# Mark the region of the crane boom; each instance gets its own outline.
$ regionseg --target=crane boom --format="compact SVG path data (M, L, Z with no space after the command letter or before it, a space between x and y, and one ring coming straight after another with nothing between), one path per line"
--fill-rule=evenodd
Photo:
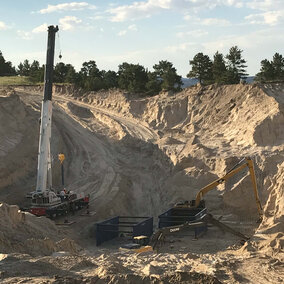
M51 158L50 148L51 130L52 106L52 93L53 73L54 57L55 39L55 35L58 30L58 26L49 26L48 29L47 57L46 57L44 94L44 98L42 102L41 117L40 134L39 145L38 158L37 179L36 192L43 192L47 189L51 189L52 185Z

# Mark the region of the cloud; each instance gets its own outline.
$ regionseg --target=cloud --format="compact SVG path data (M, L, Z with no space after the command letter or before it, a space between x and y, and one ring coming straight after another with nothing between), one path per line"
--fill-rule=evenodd
M180 13L184 13L185 10L191 9L192 11L196 11L200 9L212 9L218 6L234 6L239 8L243 6L242 1L234 0L213 0L209 1L205 0L152 0L146 0L148 1L137 2L133 2L129 5L124 5L109 9L107 12L111 15L111 21L116 22L121 22L129 20L133 20L150 17L155 14L160 12L164 10L174 10Z
M274 26L283 22L284 16L284 1L282 0L253 0L246 4L251 9L262 11L262 13L259 13L251 14L245 17L245 19L249 21L250 24L264 24L272 26Z
M33 39L35 34L37 34L45 32L47 33L48 29L48 25L49 24L45 23L41 25L36 27L31 31L16 30L19 37L25 40L31 40Z
M33 38L33 34L30 32L25 31L21 30L17 30L17 33L19 37L25 40L31 40Z
M229 26L230 24L230 22L229 21L225 19L211 18L208 18L201 20L200 23L201 24L205 26L220 26L224 27L225 26Z
M119 36L123 36L126 35L128 31L130 31L134 32L138 31L137 27L134 23L133 25L129 25L127 29L128 30L124 30L120 31L117 35Z
M73 11L87 9L96 9L96 7L86 2L72 2L70 3L63 3L56 5L48 5L48 7L39 11L40 14L44 14L56 12L65 11Z
M103 15L96 15L92 17L89 17L89 19L97 21L97 20L101 20L105 18L104 17Z
M186 21L190 21L192 23L197 25L210 26L217 26L222 27L229 26L231 25L230 21L226 20L227 19L213 18L208 18L202 19L198 17L189 15L185 15L184 18Z
M134 63L134 64L139 63L142 57L150 58L155 57L153 58L157 58L157 54L159 54L161 50L159 49L140 49L142 50L128 51L121 53L123 54L118 54L106 55L100 56L100 60L105 62L106 63L111 63L117 66L123 62Z
M48 24L46 23L43 24L37 27L32 30L32 33L38 33L47 32L48 28Z
M129 26L128 25L128 30L133 31L137 31L138 30L136 25L134 24Z
M207 35L208 35L208 32L203 30L197 29L199 30L195 30L183 32L179 32L175 35L179 38L181 38L188 37L188 36L197 38L200 37Z
M73 30L76 24L78 24L82 22L83 21L74 16L66 16L63 18L59 19L59 24L61 29L64 30Z
M120 36L122 36L126 35L127 31L128 30L121 30L123 31L119 31L117 35Z
M283 10L284 8L284 4L283 0L263 0L265 1L258 0L254 0L247 3L247 7L251 8L252 9L264 11L272 11Z
M249 21L249 23L254 24L266 24L272 26L274 26L280 23L284 18L284 10L280 11L271 11L263 13L257 14L252 14L245 17L245 19Z
M4 30L8 29L8 27L4 22L0 21L0 30Z
M204 52L211 54L216 51L225 52L227 53L230 47L237 45L238 47L242 49L246 52L251 50L252 51L259 51L261 54L261 50L265 46L271 46L271 42L284 42L282 38L279 38L278 32L273 29L269 28L267 29L260 30L240 35L235 35L233 34L229 36L220 37L215 40L203 43L202 44ZM261 46L262 48L256 48Z
M191 42L186 42L182 43L175 45L165 47L164 50L165 51L169 53L177 53L181 51L185 51L197 45L195 44L197 43Z

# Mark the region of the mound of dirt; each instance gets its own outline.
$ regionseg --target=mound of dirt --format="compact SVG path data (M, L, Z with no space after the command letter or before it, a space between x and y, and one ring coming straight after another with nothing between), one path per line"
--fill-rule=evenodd
M37 217L29 213L21 211L17 205L8 205L4 203L0 203L0 224L1 228L0 235L0 249L1 253L26 253L34 256L41 255L50 255L54 252L59 251L66 251L73 254L79 252L80 248L76 245L74 241L65 238L65 234L60 230L57 227L53 222L45 217Z
M16 203L20 203L20 200L24 199L25 191L12 192L10 187L16 185L21 179L21 187L24 188L30 183L29 180L31 176L36 174L36 163L38 139L38 123L36 115L36 112L21 101L18 95L16 95L14 91L1 90L0 95L0 147L0 184L2 200L12 204Z

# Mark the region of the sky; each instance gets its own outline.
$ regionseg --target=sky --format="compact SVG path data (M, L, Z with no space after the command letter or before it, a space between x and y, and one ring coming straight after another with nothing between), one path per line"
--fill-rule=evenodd
M284 56L284 0L159 0L126 0L122 1L112 0L73 1L41 0L1 0L0 5L0 48L6 60L11 62L16 66L27 58L29 61L38 60L41 64L45 63L47 39L47 26L52 25L59 25L59 32L56 38L56 53L55 64L59 62L70 63L79 71L84 61L95 60L100 70L118 70L118 65L124 62L140 64L152 71L153 65L162 60L167 60L173 63L179 75L185 77L191 69L189 62L199 51L212 57L217 50L226 55L231 47L237 45L243 52L243 56L248 66L247 71L251 76L259 72L261 59L271 59L277 51ZM62 60L58 59L61 50Z

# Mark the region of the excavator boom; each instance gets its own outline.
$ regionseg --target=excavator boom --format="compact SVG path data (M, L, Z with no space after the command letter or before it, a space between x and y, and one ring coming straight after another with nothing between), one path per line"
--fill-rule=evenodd
M242 161L240 162L232 169L222 177L216 180L204 187L197 193L194 205L196 207L198 207L201 201L205 194L212 190L220 184L224 183L226 181L236 174L241 171L245 168L248 167L250 174L252 182L254 194L256 202L259 215L262 217L263 213L262 207L260 201L258 193L256 179L255 175L253 162L251 158L247 157L244 164L241 164Z

